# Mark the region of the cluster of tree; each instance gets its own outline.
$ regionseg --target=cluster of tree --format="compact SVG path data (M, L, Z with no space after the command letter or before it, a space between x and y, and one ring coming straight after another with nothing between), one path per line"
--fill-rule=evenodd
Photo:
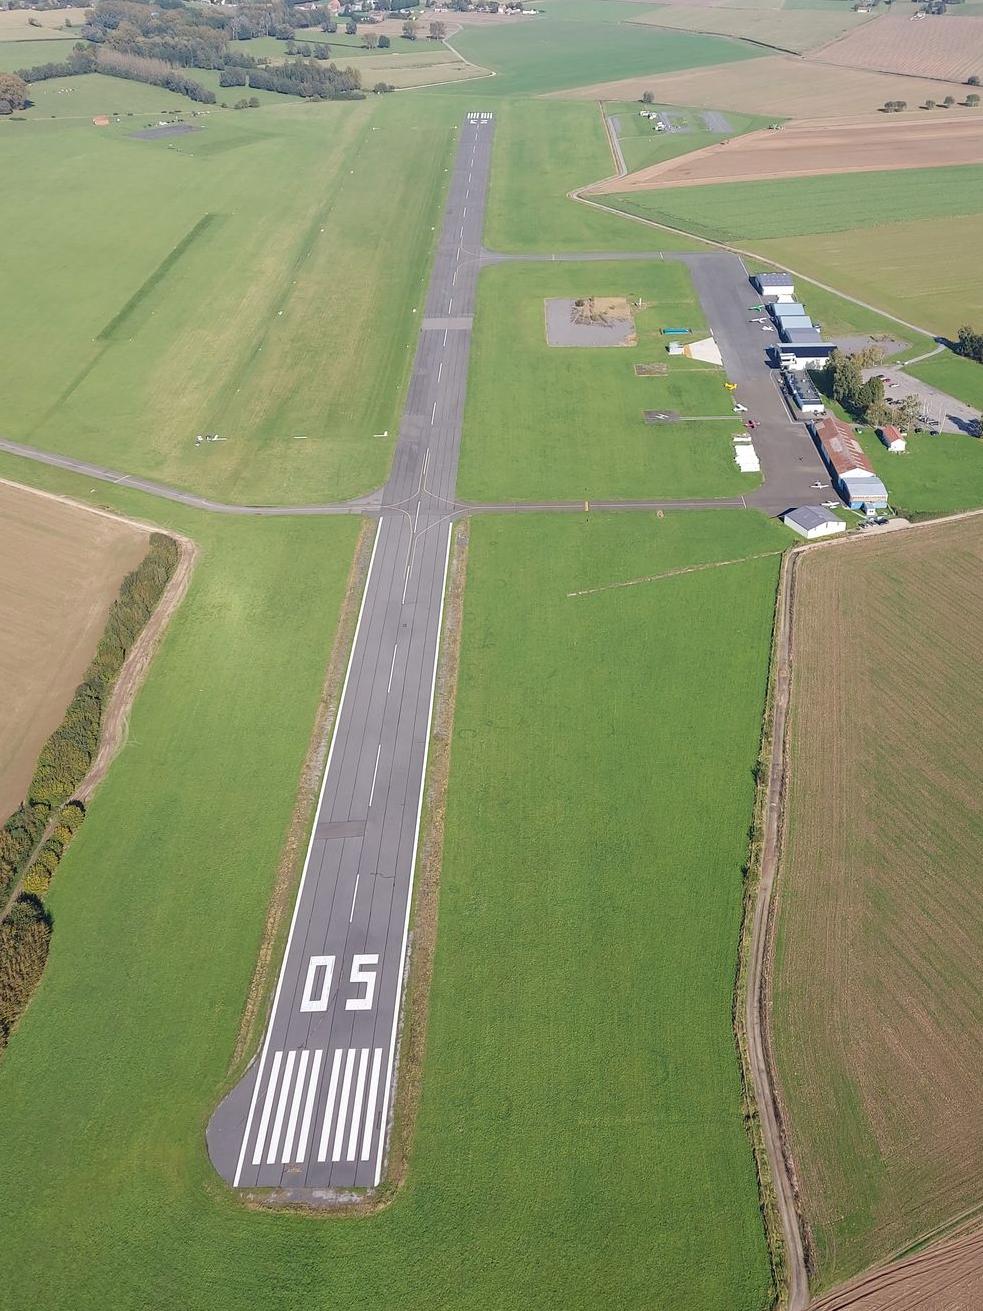
M883 107L883 112L904 112L907 108L907 102L900 100L886 101Z
M290 42L286 48L286 53L304 58L330 59L330 48L326 43L320 42Z
M20 74L0 72L0 114L8 114L25 106L28 100L28 90L25 78Z
M131 646L155 608L177 563L178 549L174 539L164 534L153 533L146 557L124 580L107 618L106 626L84 680L77 689L63 720L42 748L28 792L28 804L41 803L54 807L67 801L86 773L97 750L103 709L113 683Z
M170 65L160 60L129 55L112 50L100 49L98 53L97 71L107 75L154 85L185 96L198 103L212 104L216 102L215 94L197 82L177 71Z
M956 353L979 363L983 363L983 333L977 332L968 325L960 328L955 346Z
M10 1035L28 1003L43 973L51 937L51 919L40 900L34 896L22 895L17 899L6 918L0 925L0 1052L7 1046Z
M395 91L395 85L380 81L374 85L372 89L375 94L387 94Z
M254 96L247 98L242 98L235 103L233 107L235 110L239 110L251 108L258 108L260 104L258 97Z
M443 41L447 34L446 24L441 21L431 21L429 24L429 39L437 41Z
M252 70L248 76L248 84L252 88L299 96L310 99L330 100L362 98L360 73L352 68L340 69L333 63L326 65L317 61L297 60L274 68Z
M850 355L834 351L824 372L824 386L829 395L855 417L877 427L893 424L903 431L913 431L921 423L921 400L913 395L903 397L895 406L887 403L883 379L875 375L864 381L863 370L879 363L884 356L878 347L872 347L868 351Z

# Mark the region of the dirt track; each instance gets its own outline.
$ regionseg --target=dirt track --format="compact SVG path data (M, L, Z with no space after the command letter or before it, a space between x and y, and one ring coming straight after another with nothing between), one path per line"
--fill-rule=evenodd
M679 158L667 160L618 179L605 181L592 190L599 193L736 182L983 163L983 117L968 110L955 109L928 114L872 115L789 124L783 131L760 130L726 143L718 143Z

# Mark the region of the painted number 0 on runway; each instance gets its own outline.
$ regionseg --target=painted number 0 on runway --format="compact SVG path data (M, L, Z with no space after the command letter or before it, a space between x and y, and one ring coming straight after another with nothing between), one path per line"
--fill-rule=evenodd
M317 955L310 957L300 1010L304 1012L322 1012L327 1010L334 973L336 957L332 955ZM378 954L357 954L353 957L349 980L352 984L365 986L362 996L348 998L345 1008L350 1011L370 1010L373 1004L379 959Z

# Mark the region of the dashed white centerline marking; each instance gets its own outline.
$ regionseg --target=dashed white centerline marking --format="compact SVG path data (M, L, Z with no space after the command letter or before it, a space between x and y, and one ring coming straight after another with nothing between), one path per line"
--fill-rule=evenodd
M391 691L398 648L398 643L394 648L391 668L387 688L387 696Z
M442 373L443 361L440 361L438 368L437 381L439 383L441 379Z
M430 420L432 426L435 421L435 415L438 402L434 401L432 412L431 421Z
M356 903L359 880L360 876L359 872L356 872L356 877L354 887L349 919L350 924L353 920L355 907Z
M377 753L370 792L368 806L371 807L373 801L381 752L381 741L377 749Z
M450 297L448 304L448 314L450 314L452 310L453 304L453 297Z
M414 517L413 530L414 534L417 532L421 503L422 502L418 501Z
M445 328L443 339L443 346L446 347L447 343L448 334L448 330Z

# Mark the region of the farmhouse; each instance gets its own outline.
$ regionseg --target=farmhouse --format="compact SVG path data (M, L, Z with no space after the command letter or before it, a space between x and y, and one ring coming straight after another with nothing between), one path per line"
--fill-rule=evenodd
M804 506L789 511L783 517L783 523L809 541L846 531L846 524L833 513L822 506Z
M752 284L762 295L774 296L781 300L787 299L791 300L794 296L794 282L791 275L782 273L758 273L751 278Z
M894 425L886 425L879 430L879 437L887 449L892 452L901 453L906 450L906 439Z
M792 402L800 412L810 414L823 414L825 410L823 399L809 377L802 371L798 373L783 369L782 378L786 392Z
M812 424L812 430L823 458L832 475L835 487L850 507L866 512L888 507L887 489L877 476L850 425L830 414Z

